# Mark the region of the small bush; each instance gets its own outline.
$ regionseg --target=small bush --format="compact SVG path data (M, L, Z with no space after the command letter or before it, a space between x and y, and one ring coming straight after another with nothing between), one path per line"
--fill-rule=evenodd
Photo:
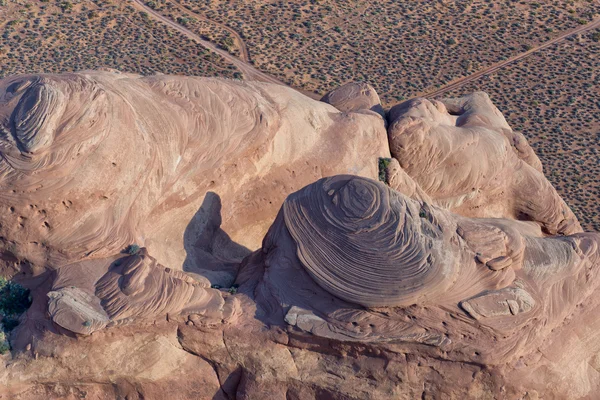
M6 337L5 333L0 330L0 354L6 354L9 350L10 352L10 345Z
M387 168L391 162L391 158L386 158L380 157L379 160L378 164L379 170L379 180L384 183L388 184Z
M5 277L0 277L0 313L4 318L9 317L15 317L21 314L28 309L31 304L31 300L29 296L29 291L19 284L14 282L8 281Z
M5 332L9 332L13 330L19 324L19 320L17 318L9 317L4 317L2 321L3 327L4 325L4 330Z
M132 244L130 245L122 252L128 254L133 255L137 254L140 250L140 246L136 244Z

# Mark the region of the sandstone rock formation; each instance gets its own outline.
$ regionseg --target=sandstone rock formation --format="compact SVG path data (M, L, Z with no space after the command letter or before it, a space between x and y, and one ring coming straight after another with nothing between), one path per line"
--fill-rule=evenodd
M415 99L392 107L389 112L390 126L388 130L391 151L394 158L398 160L402 169L429 195L433 203L465 216L489 218L505 218L536 221L549 234L567 234L580 232L581 228L575 216L542 173L541 163L522 135L512 130L500 112L485 93L477 93L458 99L435 100Z
M145 77L107 72L85 72L76 74L18 76L0 80L0 219L0 251L8 268L38 273L89 257L109 257L133 242L145 246L159 262L175 269L209 269L229 272L212 274L213 283L228 284L234 274L233 265L258 247L282 202L288 194L321 177L341 173L377 177L377 157L389 156L384 125L377 116L355 113L339 113L331 106L313 101L288 88L236 81L163 76Z
M197 319L214 320L218 323L235 315L236 307L235 299L231 299L226 306L224 297L218 290L210 288L210 282L202 276L192 277L184 272L167 268L159 264L142 248L138 253L120 258L96 259L83 261L60 268L49 293L49 315L56 324L77 334L90 334L107 326L135 321L152 320L169 315L175 316L184 313L188 315L196 315Z
M0 257L3 274L18 272L23 283L32 289L33 304L10 336L12 348L0 377L0 395L20 399L88 398L313 399L476 399L593 398L600 392L599 233L582 233L576 218L543 175L541 164L521 134L512 130L487 96L481 92L459 99L414 99L394 107L382 118L371 111L380 101L368 84L349 84L329 94L319 103L280 86L211 79L157 76L148 78L104 72L74 74L15 77L0 81L0 207ZM144 247L129 247L129 254L118 253L134 241Z
M379 114L385 119L385 112L381 104L380 98L374 88L367 83L361 82L351 82L337 88L323 96L321 101L332 105L341 112L354 112L370 110Z

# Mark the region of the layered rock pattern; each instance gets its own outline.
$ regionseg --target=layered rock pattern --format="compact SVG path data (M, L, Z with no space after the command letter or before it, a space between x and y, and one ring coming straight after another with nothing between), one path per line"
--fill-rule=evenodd
M19 262L27 259L28 271L35 274L89 257L109 257L133 242L146 247L158 261L175 269L201 269L213 271L212 282L228 286L235 276L235 263L257 248L283 201L288 194L319 178L340 173L377 177L377 156L389 156L384 125L380 117L371 114L343 113L324 103L316 103L288 88L236 81L166 76L141 77L135 75L91 71L77 74L20 76L0 80L0 236L0 250L6 269L20 270Z
M157 76L147 78L110 72L15 77L0 81L0 267L9 274L17 273L32 290L33 304L11 336L12 352L0 377L0 394L22 399L77 398L335 399L444 398L593 398L600 390L599 248L600 234L582 231L576 218L543 175L542 166L522 134L513 131L485 93L441 101L413 99L382 113L376 92L365 83L347 84L316 102L280 86L213 79ZM127 244L142 244L141 250L118 254Z

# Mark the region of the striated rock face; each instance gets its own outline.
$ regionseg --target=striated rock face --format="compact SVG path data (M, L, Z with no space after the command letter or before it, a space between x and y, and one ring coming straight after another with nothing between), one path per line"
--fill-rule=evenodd
M205 319L211 318L218 321L227 320L236 313L235 299L231 299L227 305L221 292L211 288L207 279L200 276L196 279L181 271L170 269L158 264L143 247L137 254L119 258L98 259L76 263L60 268L49 293L49 315L55 323L66 329L79 334L90 334L105 327L137 321L152 320L170 315L176 316L183 313L198 315Z
M109 257L133 242L145 246L158 261L175 269L211 269L216 271L211 278L216 283L226 284L234 278L232 265L257 248L283 201L288 194L321 177L341 173L377 177L377 157L389 156L384 125L378 116L353 113L341 113L325 103L316 103L288 88L236 81L164 76L144 77L106 72L86 72L77 74L20 76L0 80L0 219L0 248L9 269L20 270L25 262L30 272L37 273L88 257Z
M380 104L376 92L366 84L347 84L316 102L280 86L212 79L158 76L148 78L104 72L16 77L0 81L0 264L6 273L21 272L23 284L32 289L33 304L10 336L12 350L0 374L0 395L15 399L141 398L256 399L438 399L525 398L590 399L600 392L599 233L581 232L578 221L542 173L541 164L521 134L512 130L485 93L438 101L417 98L391 108L383 119L371 111ZM118 252L133 242L139 243L124 254Z
M288 197L278 218L265 239L264 274L260 284L263 300L258 304L278 302L284 312L291 305L285 320L302 329L316 334L340 339L385 340L398 334L400 327L409 332L406 341L435 340L450 356L453 351L478 353L476 359L492 366L520 356L536 346L600 285L596 278L600 268L599 233L583 233L557 238L540 237L529 225L517 221L465 218L435 206L409 199L381 183L353 176L337 176L321 180ZM482 324L503 333L502 338L483 330L473 337L466 335L468 329L480 329ZM415 310L423 320L414 324ZM418 328L423 337L413 338ZM317 292L318 296L305 296L309 292Z

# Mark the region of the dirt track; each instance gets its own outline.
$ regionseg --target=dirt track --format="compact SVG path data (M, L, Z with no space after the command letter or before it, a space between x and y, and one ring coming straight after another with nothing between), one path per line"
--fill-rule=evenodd
M272 76L262 72L240 59L236 57L212 43L203 39L198 35L186 28L180 25L149 7L141 0L133 0L133 5L137 8L146 12L150 16L162 22L168 26L180 32L209 50L214 52L219 55L232 64L243 74L246 80L272 83L285 86L289 86ZM322 97L315 93L309 92L294 88L296 90L314 99L319 99Z
M189 10L177 2L173 3L181 10L197 18L216 24L231 33L240 45L240 58L234 56L225 50L221 49L211 42L203 39L198 35L149 7L141 0L133 0L134 6L146 12L154 18L162 22L200 44L204 47L218 54L232 64L243 74L245 79L282 85L289 86L278 79L257 69L249 64L249 54L246 45L238 33L226 25L220 24L199 15ZM512 57L469 75L458 79L434 91L420 94L419 97L435 97L459 87L463 85L518 61L534 53L547 48L573 35L600 27L600 17L589 23L562 34L525 52ZM318 99L322 96L315 93L293 88L296 90L314 99Z
M566 39L567 37L600 27L600 18L598 18L587 24L566 32L546 42L527 51L495 64L489 67L464 77L451 82L445 86L434 91L421 94L417 97L435 97L447 92L455 89L467 83L477 79L485 75L496 71L512 63L514 63L536 52L547 48L557 43Z
M239 46L240 54L239 58L243 61L247 63L250 61L249 53L246 45L242 38L237 31L224 24L209 19L195 12L188 9L176 1L173 1L172 5L173 4L177 7L183 12L196 18L199 20L205 21L215 25L227 31L234 37L237 42Z

